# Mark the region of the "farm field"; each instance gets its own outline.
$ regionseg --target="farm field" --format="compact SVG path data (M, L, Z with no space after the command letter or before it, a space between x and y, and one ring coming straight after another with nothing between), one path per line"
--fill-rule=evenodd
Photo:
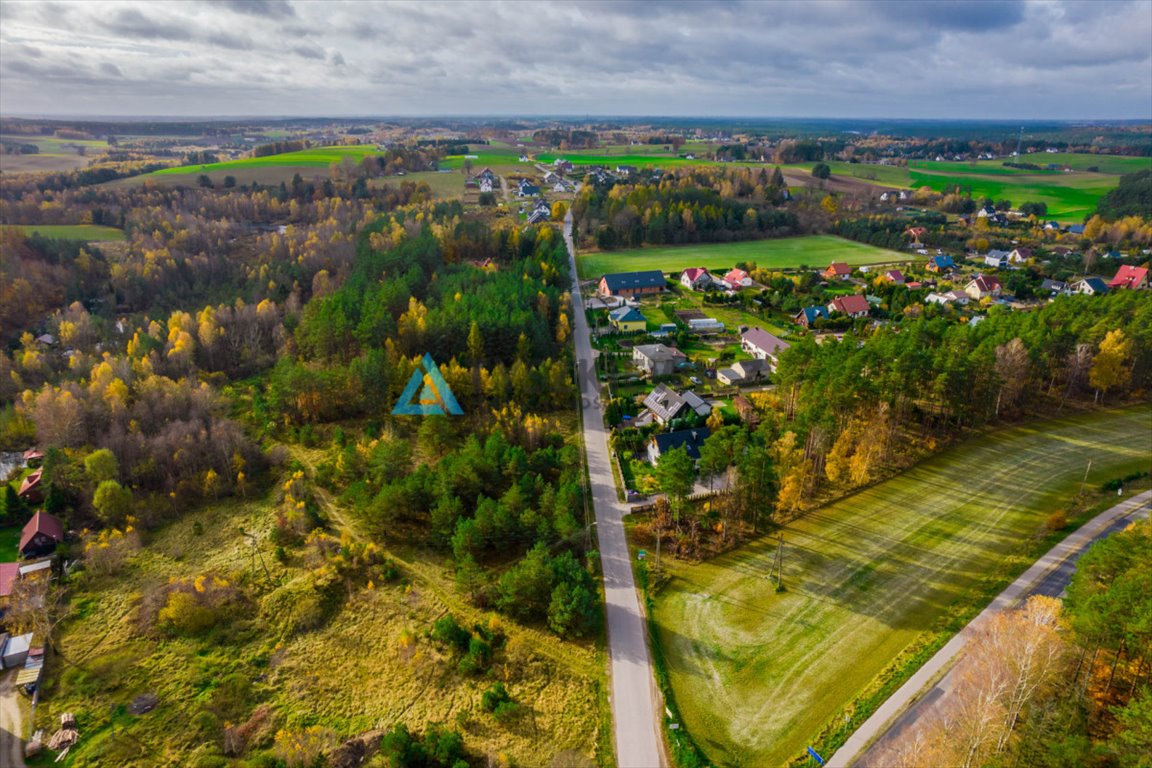
M441 199L458 198L463 194L464 176L459 172L447 173L432 171L431 172L409 173L404 176L391 176L376 178L369 181L369 187L380 187L386 185L396 187L406 181L428 184L432 191L434 197Z
M569 765L593 765L598 747L603 669L602 652L596 644L563 642L546 631L520 627L466 605L439 561L416 552L402 567L404 579L354 588L343 607L313 630L294 632L289 629L295 596L310 594L308 570L292 559L283 565L272 556L271 532L277 508L270 498L226 501L195 510L149 536L150 541L116 576L87 575L72 591L70 615L53 644L67 663L52 662L36 716L48 723L62 712L74 712L85 734L64 765L114 765L126 768L200 764L198 756L217 753L221 723L210 715L227 691L242 686L241 698L231 705L241 722L261 703L269 706L272 720L263 740L280 728L296 731L315 724L345 737L403 722L417 732L433 721L462 731L469 752L480 755L504 754L513 765L549 764L555 757ZM205 573L218 575L247 586L257 595L249 614L202 637L167 636L141 632L137 619L141 597L173 578L195 578ZM450 610L462 623L504 627L509 643L496 657L492 677L464 675L424 633ZM480 707L481 695L497 675L524 710L520 719L502 725ZM156 694L160 704L145 717L126 714L125 705L142 692ZM257 535L268 573L253 561L239 529Z
M827 235L816 235L790 238L723 243L645 248L619 251L584 253L577 256L578 269L582 277L598 277L605 273L653 269L671 272L693 267L705 267L710 269L731 268L738 262L754 262L760 267L774 269L789 269L801 267L824 267L835 260L857 265L914 261L913 256Z
M910 173L913 186L926 185L938 191L958 184L975 198L1009 199L1015 207L1025 202L1045 202L1049 208L1045 218L1068 222L1079 222L1092 213L1101 197L1118 185L1119 176L1082 172L1030 172L996 173L985 175L970 172L938 173L913 169Z
M208 164L181 166L159 170L150 175L156 176L197 174L216 171L244 170L248 168L289 166L304 167L328 167L331 163L340 161L347 157L359 162L365 157L381 154L373 145L355 145L349 146L315 147L304 150L259 157L252 157Z
M37 225L2 225L6 227L22 229L28 236L36 232L43 237L56 239L90 241L122 241L126 238L123 230L114 227L95 225Z
M776 552L775 542L767 538L697 566L669 560L671 579L656 598L653 618L684 727L712 761L722 765L782 765L805 750L826 723L840 715L905 648L929 631L940 630L958 601L982 592L1028 566L1020 548L1077 490L1091 458L1090 485L1148 467L1152 457L1147 405L1036 423L978 437L945 452L892 479L817 510L784 528L783 593L777 594L765 579Z

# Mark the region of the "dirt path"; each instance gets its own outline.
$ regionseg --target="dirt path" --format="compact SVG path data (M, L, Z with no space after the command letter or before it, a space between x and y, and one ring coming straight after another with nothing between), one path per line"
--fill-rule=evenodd
M23 745L24 721L18 693L13 685L17 671L13 670L0 677L0 761L4 766L12 768L25 768L23 757Z

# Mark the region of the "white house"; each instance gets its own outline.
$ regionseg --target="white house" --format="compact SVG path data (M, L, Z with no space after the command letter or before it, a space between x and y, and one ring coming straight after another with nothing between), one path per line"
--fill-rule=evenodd
M772 334L762 329L751 328L741 334L741 343L744 350L758 359L767 360L770 365L770 369L774 372L778 362L778 355L791 346Z

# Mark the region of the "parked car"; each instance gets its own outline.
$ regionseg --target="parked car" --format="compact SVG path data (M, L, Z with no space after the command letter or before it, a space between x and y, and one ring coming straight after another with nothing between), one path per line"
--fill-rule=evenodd
M700 378L696 376L693 376L689 377L692 384L696 385L700 385L702 382Z

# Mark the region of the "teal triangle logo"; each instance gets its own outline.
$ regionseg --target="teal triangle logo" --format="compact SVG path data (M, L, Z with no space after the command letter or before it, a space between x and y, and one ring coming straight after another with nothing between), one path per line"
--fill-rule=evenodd
M431 356L426 353L412 375L398 402L392 411L392 415L464 415L462 410Z

